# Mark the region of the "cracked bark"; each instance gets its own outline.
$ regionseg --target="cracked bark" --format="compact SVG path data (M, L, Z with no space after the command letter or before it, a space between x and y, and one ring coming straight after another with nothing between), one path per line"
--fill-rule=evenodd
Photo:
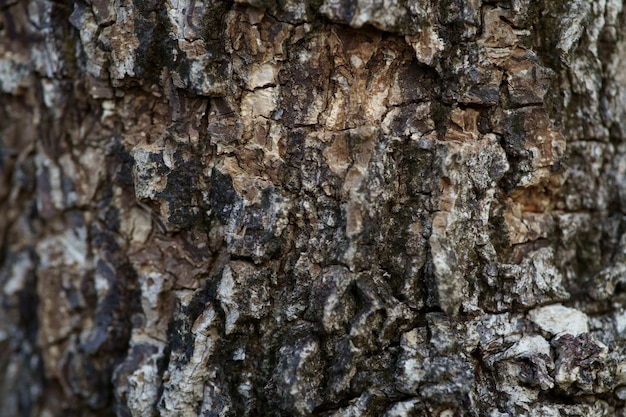
M73 4L28 0L0 3L0 416L167 416L575 416L626 415L626 295L625 191L626 187L626 42L622 3L614 0L578 1L336 1L78 1Z

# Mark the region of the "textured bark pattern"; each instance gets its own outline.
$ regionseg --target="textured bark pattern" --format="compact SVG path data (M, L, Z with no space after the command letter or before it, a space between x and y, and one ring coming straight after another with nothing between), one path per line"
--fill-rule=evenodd
M626 210L626 33L621 1L341 0L280 0L87 1L0 0L0 416L492 416L626 416L626 246L624 214Z

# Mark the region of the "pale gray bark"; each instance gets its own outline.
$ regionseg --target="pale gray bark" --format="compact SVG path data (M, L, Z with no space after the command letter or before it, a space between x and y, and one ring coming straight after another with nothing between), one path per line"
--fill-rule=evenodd
M626 416L626 297L626 192L626 43L622 5L620 1L332 0L303 2L292 0L80 1L0 1L0 416L6 416L500 416Z

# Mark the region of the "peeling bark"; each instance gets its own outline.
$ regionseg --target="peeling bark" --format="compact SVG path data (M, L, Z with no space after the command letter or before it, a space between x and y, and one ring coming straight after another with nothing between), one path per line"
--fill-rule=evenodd
M71 3L25 0L0 3L0 416L167 416L575 416L626 415L626 297L626 208L626 80L624 16L621 1L511 1L290 0L82 1Z

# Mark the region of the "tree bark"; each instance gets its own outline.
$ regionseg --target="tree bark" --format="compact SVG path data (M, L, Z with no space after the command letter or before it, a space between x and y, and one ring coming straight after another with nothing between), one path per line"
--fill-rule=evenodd
M284 0L86 1L0 0L0 416L6 416L610 416L626 415L626 237L626 113L626 23L621 1L482 0Z

